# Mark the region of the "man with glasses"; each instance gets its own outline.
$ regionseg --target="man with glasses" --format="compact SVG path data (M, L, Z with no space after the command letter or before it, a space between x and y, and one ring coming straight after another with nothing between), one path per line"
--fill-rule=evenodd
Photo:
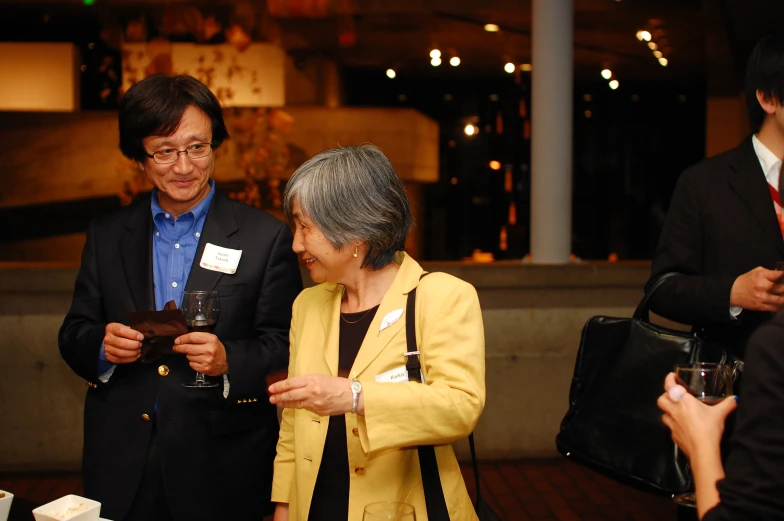
M266 213L233 200L216 188L212 178L216 151L228 136L219 102L206 86L189 76L154 75L134 84L123 97L119 113L120 150L143 170L154 188L148 197L90 224L71 306L60 330L59 345L64 360L88 385L84 416L83 474L85 495L102 503L102 516L117 521L260 519L273 511L270 499L272 467L278 435L277 410L268 402L266 376L288 367L288 337L292 304L303 285L289 227ZM172 350L142 351L144 335L128 326L127 312L162 310L168 301L181 306L184 291L218 291L221 312L212 333L194 332L177 337ZM218 386L203 388L185 387L199 371Z

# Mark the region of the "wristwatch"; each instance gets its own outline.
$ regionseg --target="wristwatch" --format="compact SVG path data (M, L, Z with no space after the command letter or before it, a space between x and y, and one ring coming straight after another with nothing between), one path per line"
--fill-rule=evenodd
M351 385L351 389L353 398L352 410L350 411L355 414L358 406L358 401L362 388L361 384L358 379L354 378Z

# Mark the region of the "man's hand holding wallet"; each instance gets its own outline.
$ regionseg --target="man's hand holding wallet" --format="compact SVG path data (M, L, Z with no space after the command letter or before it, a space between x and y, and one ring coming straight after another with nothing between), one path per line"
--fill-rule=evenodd
M120 333L126 337L119 337L125 353L135 352L135 358L126 357L126 361L120 363L127 363L139 360L144 363L153 362L167 355L176 354L172 348L177 337L187 334L188 330L182 311L178 309L174 301L169 301L161 311L141 311L131 312L125 315L130 327L121 326ZM120 324L108 324L107 329L107 338L110 326ZM109 361L109 349L106 350Z

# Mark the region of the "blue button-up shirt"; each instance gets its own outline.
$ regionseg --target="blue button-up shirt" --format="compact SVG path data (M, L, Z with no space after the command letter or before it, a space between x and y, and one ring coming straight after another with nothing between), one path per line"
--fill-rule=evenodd
M162 310L167 301L173 300L180 307L184 290L196 253L202 230L214 193L214 181L210 180L210 192L196 207L176 218L161 208L158 202L158 190L153 188L151 200L151 209L154 223L153 230L153 276L156 309ZM102 343L99 356L98 373L104 382L108 381L115 366L106 360L104 348Z
M183 293L197 250L201 233L214 192L214 187L211 179L211 189L206 198L190 211L176 217L165 211L158 205L157 190L153 190L151 208L154 222L153 253L153 265L154 287L156 309L161 310L167 302L173 300L178 308L181 304Z

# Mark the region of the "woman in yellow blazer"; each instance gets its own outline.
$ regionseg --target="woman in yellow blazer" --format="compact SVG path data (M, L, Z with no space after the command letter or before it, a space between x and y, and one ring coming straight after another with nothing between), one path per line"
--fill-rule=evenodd
M424 269L402 251L413 218L402 184L382 152L371 145L330 149L305 162L291 177L284 195L284 211L295 227L293 248L304 261L317 285L302 292L294 304L290 338L289 378L270 386L271 402L284 408L274 472L272 500L277 503L275 521L299 520L361 521L365 505L378 501L401 501L415 506L417 521L428 520L416 446L435 445L440 477L451 521L477 520L450 443L470 435L485 404L484 334L480 307L475 289L469 284L445 273L434 273L420 280ZM425 385L408 381L404 367L406 346L405 307L408 294L416 287L416 337Z

